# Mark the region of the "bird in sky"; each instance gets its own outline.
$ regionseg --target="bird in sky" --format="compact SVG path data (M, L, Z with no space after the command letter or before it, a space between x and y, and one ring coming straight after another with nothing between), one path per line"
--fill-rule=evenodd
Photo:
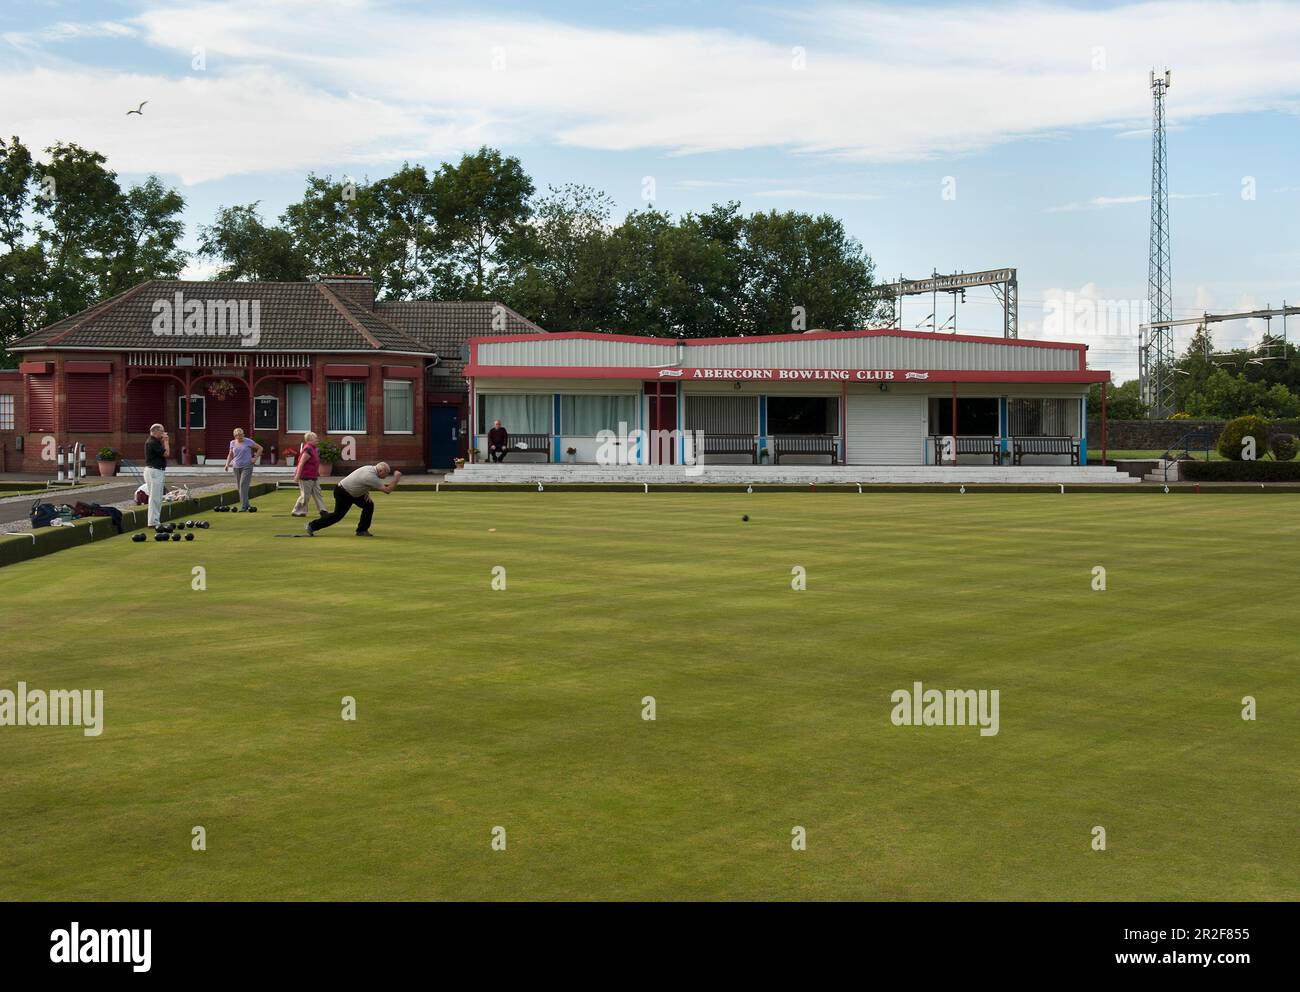
M127 111L126 114L127 116L134 114L143 116L142 112L143 108L149 101L145 100L140 103L138 108L134 110Z

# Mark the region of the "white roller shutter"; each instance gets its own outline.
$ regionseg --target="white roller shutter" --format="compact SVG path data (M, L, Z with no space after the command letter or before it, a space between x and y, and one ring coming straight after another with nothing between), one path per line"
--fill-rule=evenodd
M927 426L926 397L874 392L848 395L846 409L847 463L871 465L915 465L924 463L924 448Z

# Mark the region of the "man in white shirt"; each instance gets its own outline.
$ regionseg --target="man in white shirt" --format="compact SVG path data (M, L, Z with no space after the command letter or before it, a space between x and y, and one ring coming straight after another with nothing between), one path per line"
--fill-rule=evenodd
M374 511L374 505L370 495L373 490L391 494L400 480L402 473L392 470L386 462L380 462L372 466L362 466L341 480L334 489L335 509L306 524L306 533L313 537L317 531L333 525L343 518L355 504L362 508L356 536L371 537L369 527Z

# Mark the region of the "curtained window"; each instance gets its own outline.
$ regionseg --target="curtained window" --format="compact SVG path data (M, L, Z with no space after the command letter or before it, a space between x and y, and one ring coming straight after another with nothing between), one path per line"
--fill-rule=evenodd
M585 394L561 396L561 431L565 436L582 437L597 437L601 431L619 432L621 424L627 432L636 428L636 397L629 394L597 395Z
M285 387L286 395L286 431L294 433L304 433L311 430L311 407L310 386L305 383L287 383Z
M1071 401L1063 399L1027 399L1015 398L1008 401L1009 433L1014 436L1067 436L1071 434L1068 424L1068 405Z
M551 394L488 394L479 394L478 400L479 420L479 433L487 433L494 421L499 419L506 430L512 434L540 433L551 434L553 399Z
M366 383L362 380L332 380L327 382L327 432L335 434L344 433L364 433L366 429L365 391Z
M384 433L413 433L413 382L409 380L384 380L383 384L384 396Z

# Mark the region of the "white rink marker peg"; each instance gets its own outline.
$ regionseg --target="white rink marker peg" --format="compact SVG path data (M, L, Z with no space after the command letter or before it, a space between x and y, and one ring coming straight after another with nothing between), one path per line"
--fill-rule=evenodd
M1061 494L1065 494L1065 489L1064 484L1060 484L1060 492Z
M649 491L648 483L644 483L644 493L648 495Z
M959 489L959 493L961 494L965 494L965 488L964 484L962 484Z
M537 491L539 492L543 492L544 490L543 484L539 481L537 487Z
M751 495L753 491L752 484L751 484L747 486L746 493Z
M862 489L862 484L859 482L857 485L858 494L862 494L863 490Z

